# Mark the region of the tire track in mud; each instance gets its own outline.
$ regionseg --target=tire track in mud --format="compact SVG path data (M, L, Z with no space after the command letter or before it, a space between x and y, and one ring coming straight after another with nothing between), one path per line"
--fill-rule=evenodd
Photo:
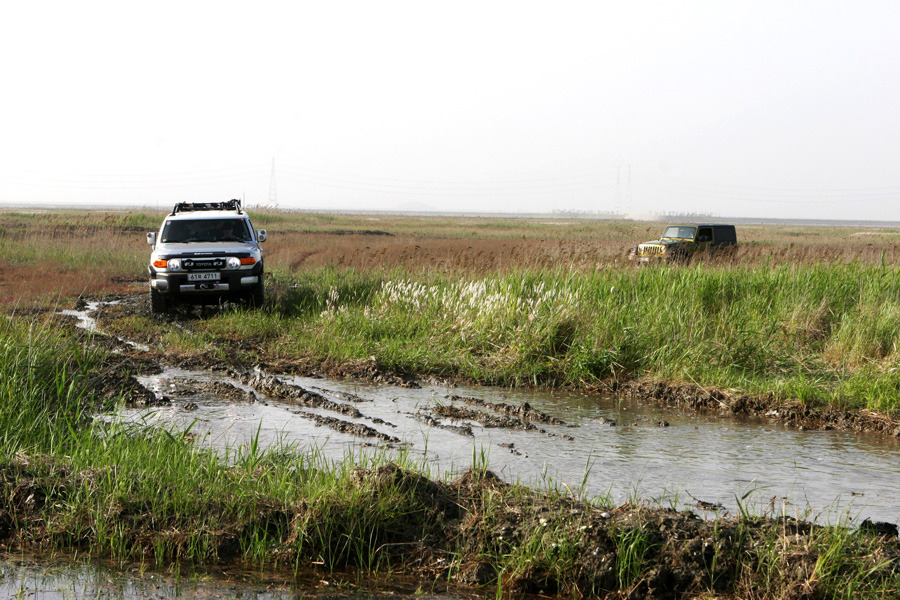
M139 406L171 405L173 396L190 399L197 396L205 396L225 401L267 404L267 399L290 405L333 412L350 419L365 420L372 424L397 428L397 426L382 419L366 417L354 404L373 403L374 399L343 391L311 386L307 388L286 382L276 375L267 374L258 367L251 372L226 368L227 377L238 384L217 380L208 381L198 378L176 376L168 380L168 389L153 391L134 379L128 383L126 400L129 404ZM562 420L534 409L526 402L519 405L488 401L473 397L449 395L450 404L433 406L415 413L403 413L412 419L433 428L443 430L467 437L475 437L473 423L485 429L493 428L534 432L571 441L573 437L550 432L534 423L571 427ZM303 409L291 413L339 432L366 438L374 438L389 443L400 443L399 438L379 431L367 424L352 422L338 417L321 415ZM85 306L85 317L94 312L101 312L103 303ZM189 335L193 333L190 328L177 321L173 324ZM197 403L190 400L184 403L185 410L197 410ZM213 370L201 364L193 366L204 372ZM444 420L467 422L461 424L449 423ZM462 403L468 407L453 406L453 403ZM127 340L113 338L127 344Z
M285 404L325 410L339 413L349 418L370 420L371 424L398 427L380 418L368 418L353 406L332 401L320 393L295 385L284 382L274 376L260 373L250 374L240 374L234 373L235 379L253 391L246 390L226 381L203 381L182 377L176 377L169 381L168 392L181 398L188 398L203 394L225 401L267 404L266 400L271 399ZM290 410L291 414L299 416L339 432L365 438L374 438L389 443L400 443L400 438L381 432L366 424L352 422L335 417L316 414L303 410ZM346 392L316 388L323 392L357 400L361 402L371 401ZM184 410L196 410L198 405L194 402L185 402ZM159 395L163 402L171 403L171 397L164 395ZM147 394L154 394L149 389Z
M258 373L253 375L245 375L240 379L241 383L270 398L276 398L282 402L332 411L356 419L367 419L355 406L332 401L317 391L286 383L274 376ZM339 432L361 437L375 438L388 443L401 443L399 438L381 432L367 425L360 423L352 423L335 417L320 415L301 410L291 413L312 420L318 425L327 427ZM316 388L320 391L356 401L366 401L360 397L350 393ZM381 419L370 419L374 423L396 427Z
M279 377L257 371L252 373L231 372L231 376L250 391L224 381L201 381L179 377L171 379L169 393L184 397L206 394L221 400L266 404L267 398L285 404L334 412L351 419L367 420L372 424L397 428L397 425L376 417L368 417L352 405L329 399L326 395L342 398L350 402L369 403L375 401L347 392L316 387L307 388L282 381ZM490 402L479 398L449 395L448 400L465 404L469 407L441 404L406 415L430 427L472 438L476 436L471 423L476 423L486 429L501 429L527 431L574 441L572 436L557 434L535 425L532 421L560 426L573 427L562 420L532 408L527 402L520 405ZM400 439L362 423L355 423L335 417L316 414L305 410L290 412L336 431L364 438L375 438L388 443L400 443ZM463 424L450 424L441 419L471 422ZM169 396L161 395L160 402L171 403ZM191 402L184 405L196 410L196 404ZM483 408L493 412L488 414Z

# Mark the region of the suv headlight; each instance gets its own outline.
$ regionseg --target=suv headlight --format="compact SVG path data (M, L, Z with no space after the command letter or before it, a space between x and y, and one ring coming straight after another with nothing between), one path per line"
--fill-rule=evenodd
M170 271L177 271L181 270L182 266L181 260L176 258L177 259L169 259L167 263L167 269Z
M228 257L226 262L227 268L232 270L240 268L241 264L241 260L237 257Z

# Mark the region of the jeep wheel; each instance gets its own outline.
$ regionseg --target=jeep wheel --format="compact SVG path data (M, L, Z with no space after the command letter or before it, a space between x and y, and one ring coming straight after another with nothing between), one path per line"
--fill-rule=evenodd
M151 314L164 314L168 312L170 303L166 295L156 290L151 288L150 292L151 306Z

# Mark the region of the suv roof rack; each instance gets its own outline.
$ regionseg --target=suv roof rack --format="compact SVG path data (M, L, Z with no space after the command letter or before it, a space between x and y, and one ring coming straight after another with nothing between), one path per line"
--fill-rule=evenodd
M205 202L195 203L183 202L175 204L172 214L183 212L198 211L221 210L232 210L241 213L241 201L236 199L220 202Z

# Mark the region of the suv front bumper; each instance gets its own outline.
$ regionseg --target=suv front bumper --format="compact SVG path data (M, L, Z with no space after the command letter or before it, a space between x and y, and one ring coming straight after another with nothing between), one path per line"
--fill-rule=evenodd
M258 263L250 270L219 271L219 279L215 281L188 281L188 272L173 272L159 271L150 267L150 288L159 292L170 295L215 294L223 295L251 289L261 282L263 272L262 263Z

